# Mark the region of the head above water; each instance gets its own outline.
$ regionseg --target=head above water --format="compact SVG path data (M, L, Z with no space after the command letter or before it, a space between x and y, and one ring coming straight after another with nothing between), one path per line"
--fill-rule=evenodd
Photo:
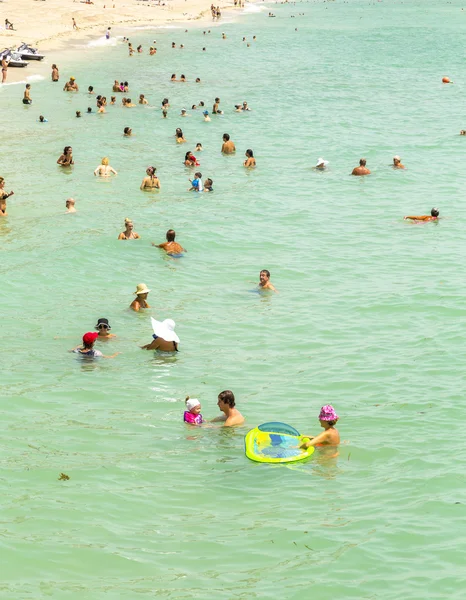
M359 162L360 166L361 166L365 167L366 165L366 160L365 158L361 158Z
M247 157L252 158L254 157L253 152L253 150L251 149L247 149L245 154Z
M431 211L431 216L434 217L438 217L439 215L439 209L437 208L432 208Z
M324 405L321 409L319 416L319 421L328 423L331 426L335 425L339 418L335 410L332 405Z
M224 133L223 136L223 140L225 141L229 141L230 139L230 135L228 133Z
M175 240L176 234L174 230L173 229L169 229L166 234L166 238L168 242L174 242Z
M224 390L226 391L222 391L218 396L218 399L219 403L227 404L232 409L235 405L235 398L233 392L229 390Z
M105 166L108 166L109 164L109 158L107 157L103 157L105 158L102 158L101 164Z

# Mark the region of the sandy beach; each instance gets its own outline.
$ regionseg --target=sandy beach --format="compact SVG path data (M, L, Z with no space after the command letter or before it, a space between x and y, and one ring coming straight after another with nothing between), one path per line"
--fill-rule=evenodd
M99 33L103 36L108 27L147 25L159 25L175 21L187 21L201 19L211 20L210 4L204 0L168 0L157 2L150 0L127 0L123 3L118 1L97 0L92 4L74 0L63 2L59 0L18 0L13 3L11 0L1 0L0 5L0 48L15 48L23 42L39 48L41 52L49 53L44 62L30 61L26 69L9 67L7 83L19 82L32 75L48 73L52 62L63 62L63 53L70 44L74 45ZM217 2L222 9L233 8L233 2ZM7 18L14 26L14 30L7 30L3 27ZM60 60L54 58L53 51L60 50ZM73 17L77 25L77 29L73 29Z

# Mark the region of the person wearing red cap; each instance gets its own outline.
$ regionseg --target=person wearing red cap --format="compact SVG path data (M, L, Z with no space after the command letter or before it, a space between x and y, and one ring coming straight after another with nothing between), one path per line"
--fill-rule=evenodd
M104 356L101 351L94 349L94 345L96 340L98 336L98 332L88 332L83 335L83 345L75 348L70 352L76 353L88 358L95 358L100 357L109 358L113 358L120 353L115 353L110 356Z

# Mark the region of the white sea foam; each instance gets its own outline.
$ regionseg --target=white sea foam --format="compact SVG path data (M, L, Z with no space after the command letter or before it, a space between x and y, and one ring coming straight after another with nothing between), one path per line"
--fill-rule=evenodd
M112 37L108 39L107 40L105 36L103 36L97 39L93 40L92 40L86 44L86 47L95 47L112 46L116 46L118 42L118 40L114 37Z
M269 11L269 7L268 7L264 5L252 4L247 4L249 5L245 7L243 11L245 13L257 13L262 12L266 10Z
M26 81L29 82L35 82L40 81L45 79L46 78L42 75L38 74L33 74L35 75L28 76L26 77Z

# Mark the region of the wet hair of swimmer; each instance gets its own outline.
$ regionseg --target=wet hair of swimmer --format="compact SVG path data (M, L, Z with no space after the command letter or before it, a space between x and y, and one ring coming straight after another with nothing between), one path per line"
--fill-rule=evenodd
M177 128L176 131L176 135L178 138L182 138L183 137L183 133L181 129L179 128Z
M200 178L198 179L202 178L202 173L200 172L196 172L195 175L195 177Z
M260 271L260 274L264 273L270 280L270 272L266 269L264 269Z
M225 141L229 141L230 139L230 135L228 133L224 133L223 136L223 140Z
M166 234L166 238L168 242L172 242L176 240L175 239L176 234L174 230L170 229L171 230L168 230Z
M439 215L439 210L436 208L432 208L431 212L431 216L436 217L440 216Z
M228 404L231 409L235 406L235 398L233 392L229 390L224 390L226 391L222 391L218 396L218 399L222 401L224 403Z
M131 128L129 127L125 127L124 130L124 134L129 134L127 133L131 132Z
M88 89L89 92L92 92L94 88L92 87L94 86L89 86Z
M253 150L251 149L247 149L246 151L246 155L251 158L254 157L253 152Z
M63 154L67 154L68 152L72 147L71 146L68 146L64 147L64 149Z
M88 107L87 112L90 113L92 112L92 108L90 107Z
M366 166L366 159L362 158L359 162L360 166Z
M77 110L79 111L76 111L76 117L79 118L81 117L81 111Z
M156 170L156 168L152 166L150 166L146 169L146 173L151 176L153 176L155 174Z

